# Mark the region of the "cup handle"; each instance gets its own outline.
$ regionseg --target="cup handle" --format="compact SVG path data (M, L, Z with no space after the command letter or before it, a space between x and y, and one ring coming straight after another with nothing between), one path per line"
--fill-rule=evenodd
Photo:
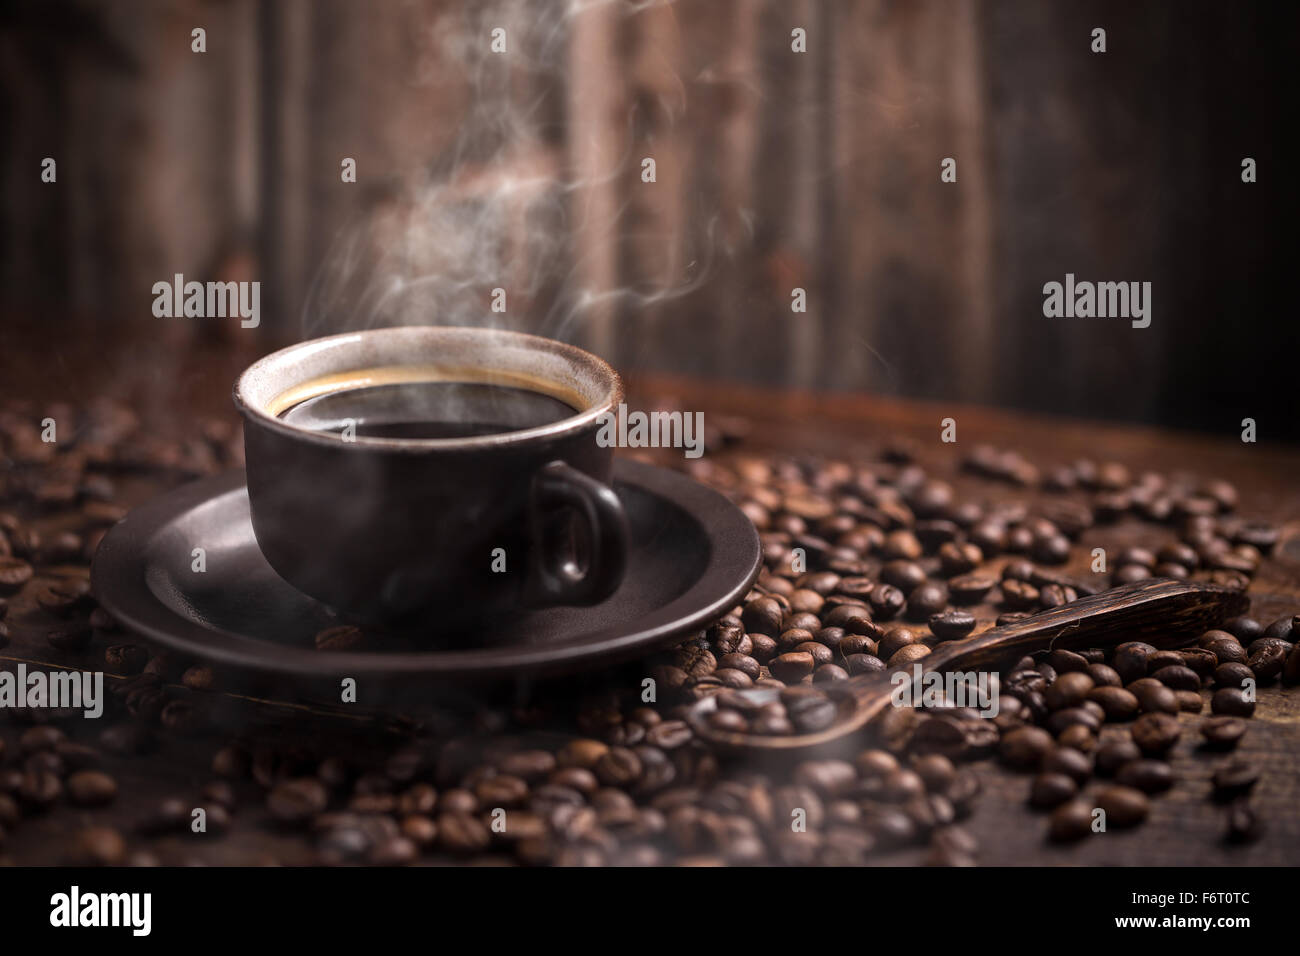
M530 491L529 514L533 551L532 598L537 603L584 605L599 602L613 592L622 579L627 564L629 535L626 517L619 499L609 487L562 461L557 460L544 465L533 477ZM560 511L574 512L584 525L590 549L585 569L567 558L558 558L547 549L547 528Z

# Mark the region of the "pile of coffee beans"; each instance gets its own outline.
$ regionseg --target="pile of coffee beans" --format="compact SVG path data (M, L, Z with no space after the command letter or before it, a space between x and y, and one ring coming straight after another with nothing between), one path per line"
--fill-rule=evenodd
M76 713L10 711L0 739L0 861L8 838L30 818L66 811L75 822L57 860L87 863L275 862L269 849L217 857L211 848L257 833L300 848L286 861L383 865L468 860L570 865L696 863L857 865L914 847L911 859L938 865L972 865L980 852L967 819L978 807L982 761L1024 778L1028 812L1043 814L1044 839L1067 844L1097 830L1139 826L1180 779L1170 756L1194 740L1198 759L1211 762L1207 798L1223 803L1227 840L1254 841L1264 826L1251 801L1259 770L1236 756L1263 686L1300 683L1295 616L1265 623L1242 616L1168 651L1118 636L1107 646L1026 657L1001 675L995 718L965 707L891 708L839 754L760 766L716 752L692 729L693 705L709 697L712 729L781 736L818 733L838 717L833 684L922 663L935 647L1120 584L1152 577L1198 577L1243 590L1279 540L1277 528L1237 517L1237 492L1225 482L1131 472L1120 463L1083 461L1042 469L1014 452L978 447L951 474L927 470L900 444L855 461L751 453L742 441L685 467L733 499L759 530L764 559L761 577L739 605L691 639L599 680L539 687L532 699L509 706L487 697L471 708L358 730L305 710L273 727L231 724L222 675L204 662L180 660L117 628L89 595L86 567L105 529L126 511L119 484L146 480L154 490L240 463L239 433L227 423L205 423L198 436L171 442L146 429L123 407L100 401L83 410L10 403L0 414L0 647L15 626L26 638L39 627L42 655L115 675L108 713L91 728ZM198 750L207 762L206 778L174 793L125 799L165 754ZM1138 523L1149 540L1113 550L1105 571L1077 571L1106 527ZM322 654L365 647L365 631L342 625L316 635ZM41 442L39 422L49 415L60 421L57 443ZM200 808L206 840L192 838Z

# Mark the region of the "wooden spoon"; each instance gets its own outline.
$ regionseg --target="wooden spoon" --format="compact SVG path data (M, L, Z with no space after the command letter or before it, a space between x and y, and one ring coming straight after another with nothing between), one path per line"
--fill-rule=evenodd
M1107 647L1139 639L1161 649L1187 645L1196 635L1248 610L1249 601L1244 593L1208 583L1169 579L1148 579L1093 595L963 639L940 644L919 662L922 675L934 671L1000 671L1029 654L1060 648ZM705 697L692 706L687 717L697 736L724 751L753 752L789 752L823 745L859 730L890 704L896 684L892 673L879 672L817 686L838 703L838 719L827 729L808 734L764 735L714 729L707 718L718 707L714 697ZM732 692L757 705L779 699L780 691L766 688Z

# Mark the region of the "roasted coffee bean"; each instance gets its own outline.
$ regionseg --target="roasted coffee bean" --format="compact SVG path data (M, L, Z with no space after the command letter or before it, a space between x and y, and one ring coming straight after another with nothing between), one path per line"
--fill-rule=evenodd
M599 759L593 769L598 779L608 786L624 787L632 784L638 779L642 771L641 761L634 751L623 747L613 747Z
M1247 656L1245 649L1233 635L1221 630L1211 630L1203 633L1199 639L1197 646L1214 654L1219 663L1236 662L1245 663Z
M1063 649L1055 649L1049 653L1046 662L1059 674L1078 672L1086 672L1090 662L1081 654Z
M437 834L437 846L447 852L458 855L471 855L486 849L491 841L491 834L485 825L477 818L469 813L447 812L439 815L435 821Z
M836 607L824 615L819 622L808 630L815 633L825 627L835 627L843 629L848 634L861 634L873 638L878 637L879 630L871 619L871 612L865 607L854 604L844 604Z
M1075 796L1078 790L1076 782L1070 777L1061 773L1045 772L1035 777L1030 791L1029 802L1032 806L1045 809L1056 807Z
M813 640L828 647L833 651L837 650L845 638L850 636L861 639L860 635L848 635L844 628L834 627L825 627L813 633Z
M1074 671L1067 673L1061 673L1044 692L1044 698L1047 706L1053 710L1058 710L1078 706L1094 687L1092 679L1085 672Z
M1077 841L1090 833L1093 821L1093 808L1089 803L1079 799L1072 799L1056 807L1050 817L1048 835L1053 842L1063 843Z
M690 642L675 649L675 664L683 670L689 678L699 679L709 676L716 670L717 663L715 656L701 643Z
M1055 565L1063 564L1068 561L1070 553L1070 541L1065 535L1055 533L1036 538L1031 548L1032 557L1037 561L1044 564Z
M952 783L958 773L950 758L937 753L933 753L917 757L913 763L912 768L922 779L928 791L936 793L944 793Z
M1113 560L1116 565L1137 564L1149 568L1154 567L1157 562L1157 556L1148 549L1140 547L1127 547L1120 550Z
M815 665L814 659L811 654L804 652L789 652L772 659L768 665L773 677L787 684L793 684L812 673Z
M1003 762L1013 768L1023 770L1036 768L1053 748L1054 742L1051 735L1041 728L1027 726L1012 731L1003 737L998 751Z
M804 761L795 768L794 779L796 783L809 787L828 799L847 794L856 782L856 773L853 765L847 761L830 759Z
M1130 642L1117 646L1111 664L1124 683L1128 684L1146 676L1148 659L1155 650L1151 645L1140 642Z
M67 778L66 787L70 802L78 806L89 807L102 806L112 802L116 797L118 790L117 782L107 774L93 770L83 770L72 774Z
M99 736L99 744L110 752L121 755L136 755L146 752L154 746L155 740L149 729L135 722L123 722L105 729Z
M1200 677L1189 668L1181 665L1162 666L1151 674L1152 678L1174 690L1198 690L1200 686Z
M1246 647L1248 659L1261 649L1268 647L1275 647L1281 650L1284 657L1293 649L1294 645L1288 641L1277 638L1269 637L1259 637L1250 642Z
M66 734L58 728L50 725L40 725L29 728L19 737L19 749L25 756L43 751L51 751L67 741Z
M1227 750L1235 747L1247 730L1247 722L1239 717L1223 716L1207 718L1201 723L1201 732L1207 747L1211 749Z
M760 663L766 663L776 656L777 650L777 645L774 637L769 637L764 633L749 633L750 644L754 647L750 651L750 656ZM685 679L685 672L681 672L682 679ZM672 670L678 670L674 666Z
M49 630L46 634L46 639L51 646L59 650L70 651L80 651L85 649L89 644L93 636L93 631L87 622L75 622Z
M529 792L528 784L522 779L505 773L499 773L494 776L478 781L474 787L475 795L481 806L508 809L521 806L526 802ZM615 759L610 756L620 752L623 748L612 748L603 760ZM598 777L600 774L600 763L597 767ZM634 775L630 780L636 780Z
M1258 770L1251 764L1239 759L1234 759L1218 768L1212 778L1215 799L1222 801L1232 800L1247 795L1257 782L1259 775Z
M1199 559L1196 550L1186 543L1176 542L1161 547L1156 554L1157 562L1161 564L1174 564L1182 566L1189 570L1194 570L1198 567Z
M746 632L764 634L774 637L779 634L784 615L784 609L773 597L766 596L754 599L745 605L742 614L742 624Z
M124 676L133 676L139 674L143 669L148 660L149 655L147 650L138 645L130 644L119 644L108 647L105 652L105 662L107 667Z
M1052 713L1048 720L1047 728L1051 733L1059 735L1068 728L1076 725L1084 727L1090 734L1096 734L1100 729L1102 718L1083 706L1062 708Z
M1271 623L1263 632L1262 637L1275 638L1294 643L1299 636L1296 632L1300 627L1300 615L1283 615Z
M1080 785L1087 781L1093 773L1093 759L1089 754L1070 746L1058 746L1045 757L1040 768L1044 773L1058 773L1066 775Z
M878 641L866 635L855 635L851 634L845 636L838 644L837 649L842 656L847 657L857 654L863 654L878 655Z
M748 688L753 686L753 678L744 672L737 669L725 668L719 668L712 676L710 680L716 681L726 687L736 689ZM623 743L633 743L633 741L624 739Z
M828 663L819 667L815 672L813 677L814 683L825 683L842 680L847 680L850 676L847 670L837 665Z
M1224 839L1232 843L1247 843L1255 841L1262 835L1263 825L1246 798L1232 801L1227 811L1227 827Z
M101 763L101 756L98 751L91 747L83 744L71 741L64 741L55 746L55 752L69 772L95 768ZM0 758L2 758L2 748L0 748Z
M1269 683L1281 674L1286 660L1286 650L1278 644L1265 644L1250 654L1246 663L1260 683Z
M1148 794L1162 792L1172 787L1174 780L1173 772L1169 764L1161 760L1139 759L1125 764L1116 775L1117 782L1123 785L1132 787Z
M788 653L793 651L801 645L813 642L813 632L803 628L793 628L782 631L777 640L778 648L781 653Z
M882 581L899 589L905 594L909 594L917 587L926 582L926 572L913 560L894 560L888 562L882 567L880 575Z
M1108 686L1117 687L1122 687L1122 680L1115 670L1103 662L1089 662L1086 672L1093 680L1095 686L1102 687Z
M1216 691L1211 700L1211 709L1215 714L1242 717L1249 717L1253 715L1255 708L1255 701L1246 697L1244 691L1238 688L1230 687L1224 687Z
M1149 755L1159 756L1168 752L1178 740L1181 734L1181 729L1177 718L1166 713L1145 713L1134 722L1131 733L1134 741L1143 752Z
M11 556L5 555L0 557L0 591L14 592L18 590L32 578L33 570L29 563Z
M228 745L218 750L212 759L212 772L222 777L240 779L247 776L250 768L250 758L246 750L236 745Z
M1036 570L1032 562L1024 559L1017 558L1009 561L1003 566L1001 573L1001 579L1004 583L1013 580L1024 582L1029 582Z
M998 626L1002 626L1022 621L1031 615L1027 612L1008 612L1000 614L996 619L994 623Z
M880 620L891 620L901 612L907 600L903 592L896 587L883 583L872 590L869 600L870 606L875 617Z
M1118 686L1093 687L1088 693L1087 698L1099 704L1105 713L1107 721L1127 721L1136 717L1140 708L1139 700L1133 693Z
M1297 644L1288 655L1283 668L1282 677L1283 684L1287 686L1293 686L1300 683L1300 644Z
M815 667L831 663L834 659L834 652L824 645L814 641L808 641L796 646L793 651L797 653L808 653L813 659Z
M920 541L912 531L905 529L899 529L887 533L881 550L884 557L905 561L912 561L921 557L924 551L923 547Z
M300 778L280 782L272 788L267 798L267 807L272 816L281 823L296 824L304 824L313 816L324 811L328 803L328 795L323 785L315 778Z
M901 667L908 667L917 661L927 656L932 652L931 648L923 644L911 644L901 648L887 660L888 669L895 669Z
M1037 605L1039 598L1039 593L1037 588L1026 582L1014 578L1005 580L1001 584L1002 602L1003 606L1015 610L1026 610Z
M1262 636L1264 632L1264 627L1260 621L1248 616L1238 616L1224 622L1222 629L1234 636L1241 642L1248 643Z
M1143 713L1155 713L1176 714L1179 710L1177 698L1174 692L1169 688L1151 678L1144 678L1130 684L1126 689L1136 697Z
M100 826L83 828L74 837L68 850L67 862L72 865L85 866L119 866L125 861L127 850L126 841L118 831L110 827Z
M927 621L932 617L941 613L948 606L948 590L943 584L936 582L926 582L912 591L908 598L907 607L907 616L909 620L919 622Z
M884 660L888 660L901 649L906 646L917 644L920 640L920 634L906 627L895 627L886 633L878 642L876 654Z
M14 827L20 819L20 811L17 802L8 793L0 792L0 827Z
M948 583L950 594L950 599L955 605L967 606L980 603L997 582L993 578L976 574L968 574L950 579Z
M1144 821L1149 813L1150 803L1145 793L1131 786L1114 785L1101 789L1096 796L1097 805L1106 813L1107 825L1122 828L1132 827Z
M879 672L887 669L887 665L880 658L867 654L853 654L846 658L845 665L850 675Z
M35 810L44 810L57 801L63 791L63 787L58 776L46 770L30 770L25 773L17 791L17 795L20 801Z
M837 711L835 704L819 692L785 699L788 718L800 733L814 733L828 728L835 722Z
M1061 747L1076 749L1085 753L1091 753L1096 747L1097 742L1093 732L1089 727L1082 724L1073 724L1060 732L1057 738L1057 742Z
M1132 564L1118 566L1112 577L1112 585L1118 586L1152 578L1152 571L1144 566Z
M961 543L950 541L941 545L938 550L941 570L945 577L951 578L955 576L965 575L972 571L983 562L983 554L981 550L976 544L968 542Z
M974 616L967 612L959 610L951 610L941 614L932 615L929 620L929 626L936 639L940 641L958 640L967 636L973 631L976 625L976 620Z
M1179 708L1179 713L1199 713L1203 708L1204 702L1199 692L1190 690L1179 690L1174 692Z
M38 606L47 612L59 617L69 617L78 612L89 610L93 605L93 599L90 595L89 582L84 579L75 580L48 585L37 590L35 597Z
M1095 755L1095 767L1098 774L1105 776L1114 776L1122 766L1141 757L1141 751L1129 736L1109 740L1102 743L1098 748Z
M1183 665L1190 669L1203 679L1211 676L1218 665L1217 658L1209 651L1199 648L1187 648L1177 652L1182 661Z
M677 720L666 720L648 729L646 739L648 744L663 750L670 751L686 745L693 739L693 733L689 725L685 721Z

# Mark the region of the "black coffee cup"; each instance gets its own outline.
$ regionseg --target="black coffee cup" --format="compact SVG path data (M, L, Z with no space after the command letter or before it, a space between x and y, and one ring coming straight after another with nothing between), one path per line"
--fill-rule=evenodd
M623 399L622 381L606 362L576 347L539 337L501 330L445 327L404 327L343 334L301 343L264 357L245 370L235 385L234 400L243 420L249 502L256 541L271 567L297 589L356 617L388 621L477 620L524 606L596 604L618 587L627 561L628 522L611 487L612 450L595 439L601 422ZM484 417L483 402L533 411L536 405L563 410L563 417L500 430L493 424L462 430L459 416ZM423 437L421 414L403 407L402 395L436 391L440 404L430 428L453 429L453 437ZM407 417L397 437L374 421L396 409ZM335 420L351 406L358 417Z

